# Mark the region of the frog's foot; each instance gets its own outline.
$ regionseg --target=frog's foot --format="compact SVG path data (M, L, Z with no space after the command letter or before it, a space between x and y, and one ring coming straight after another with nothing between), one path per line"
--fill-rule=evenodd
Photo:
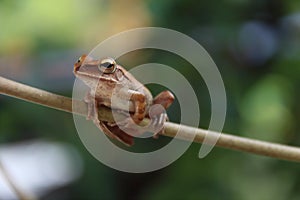
M100 126L102 131L108 136L113 139L116 139L120 141L126 145L128 146L132 146L134 144L134 140L133 136L130 135L125 132L117 126L111 126L106 122L100 121L99 126Z
M174 99L175 99L173 94L169 91L166 90L158 94L153 100L154 107L156 105L160 105L163 107L158 107L152 110L152 115L151 113L151 109L150 107L149 115L151 119L159 118L159 122L157 126L159 127L163 127L154 135L154 138L158 138L158 135L164 133L164 122L168 121L168 117L165 110L166 109L173 103ZM152 117L150 116L153 115Z
M149 112L149 116L151 120L150 125L148 125L149 130L154 133L153 137L156 138L158 138L158 135L164 132L164 124L168 119L165 108L161 105L159 104L155 104L151 106Z

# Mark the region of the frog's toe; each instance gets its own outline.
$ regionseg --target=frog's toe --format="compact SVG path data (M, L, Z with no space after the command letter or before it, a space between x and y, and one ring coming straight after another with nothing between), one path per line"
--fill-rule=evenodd
M149 115L151 119L150 125L147 127L149 132L150 131L153 132L155 135L162 131L164 124L167 119L167 115L165 110L163 106L159 104L154 104L156 105L151 106L149 111Z

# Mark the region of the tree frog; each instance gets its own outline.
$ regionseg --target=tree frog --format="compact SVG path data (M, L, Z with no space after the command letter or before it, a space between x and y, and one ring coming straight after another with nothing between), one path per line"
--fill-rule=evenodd
M87 118L93 120L97 127L101 129L105 134L114 139L117 139L130 147L134 142L133 136L136 136L145 132L154 132L156 135L163 130L164 122L168 119L165 110L174 102L174 95L169 91L163 91L154 98L147 88L121 66L117 64L115 60L111 58L107 58L98 60L86 55L82 55L74 65L73 71L76 77L83 81L90 89L84 100L88 106L88 114ZM128 118L122 122L118 123L109 123L98 119L98 110L99 106L105 106L110 108L119 112L128 112ZM135 125L139 123L146 117L150 117L151 121L147 127L142 127Z

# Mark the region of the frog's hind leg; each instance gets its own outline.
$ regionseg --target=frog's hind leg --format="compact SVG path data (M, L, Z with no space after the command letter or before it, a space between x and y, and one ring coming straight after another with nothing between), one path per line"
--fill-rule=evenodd
M127 134L118 127L119 126L114 125L110 125L106 122L100 121L98 117L98 110L99 106L98 103L94 97L89 93L88 92L84 99L85 102L87 103L88 109L87 119L89 120L93 120L94 124L108 136L113 139L117 139L123 143L128 146L132 146L134 142L133 137Z
M150 107L150 112L152 116L158 116L165 112L166 109L172 104L174 100L174 96L173 95L171 92L166 90L158 94L153 100L152 110ZM163 121L168 121L168 117L166 115L166 120ZM159 121L160 123L162 119L160 119ZM156 103L156 107L155 105Z
M101 129L105 134L114 139L117 139L123 143L128 146L132 146L134 143L134 138L130 135L129 135L123 131L117 126L111 126L106 122L101 121L100 120L99 125L101 128Z
M172 104L174 100L174 96L171 92L166 90L167 91L164 91L158 94L153 100L153 104L159 104L161 105L166 109Z

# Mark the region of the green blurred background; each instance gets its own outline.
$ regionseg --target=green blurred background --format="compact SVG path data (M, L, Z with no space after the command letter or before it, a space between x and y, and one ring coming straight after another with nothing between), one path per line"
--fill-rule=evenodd
M136 27L155 26L170 28L188 35L204 46L216 63L222 75L226 89L228 101L227 114L224 131L242 136L292 145L300 146L300 109L298 87L300 87L300 0L262 0L258 1L242 0L217 1L175 0L156 1L152 0L139 1L105 0L73 1L69 0L53 1L48 0L38 1L34 0L18 1L0 0L0 74L5 77L60 94L71 96L74 78L72 72L73 64L81 54L87 53L104 39L118 32ZM204 160L197 157L201 144L193 144L183 156L171 165L159 171L143 174L132 174L120 172L109 168L99 162L90 155L81 142L76 132L71 114L58 111L0 95L0 145L18 144L23 141L40 140L56 142L71 146L78 155L83 167L77 178L61 186L53 187L42 194L38 196L42 199L175 199L212 199L244 200L261 199L265 200L284 199L295 200L300 198L300 175L299 164L219 148L215 148ZM201 118L200 126L204 128L208 126L210 115L210 101L205 85L186 62L165 52L154 51L136 53L120 59L120 63L129 68L145 62L157 62L166 64L180 70L192 84L200 100ZM175 105L169 112L171 121L178 121L178 109ZM155 143L164 143L165 138L152 142L138 142L136 149ZM160 88L151 87L152 92L157 93Z

